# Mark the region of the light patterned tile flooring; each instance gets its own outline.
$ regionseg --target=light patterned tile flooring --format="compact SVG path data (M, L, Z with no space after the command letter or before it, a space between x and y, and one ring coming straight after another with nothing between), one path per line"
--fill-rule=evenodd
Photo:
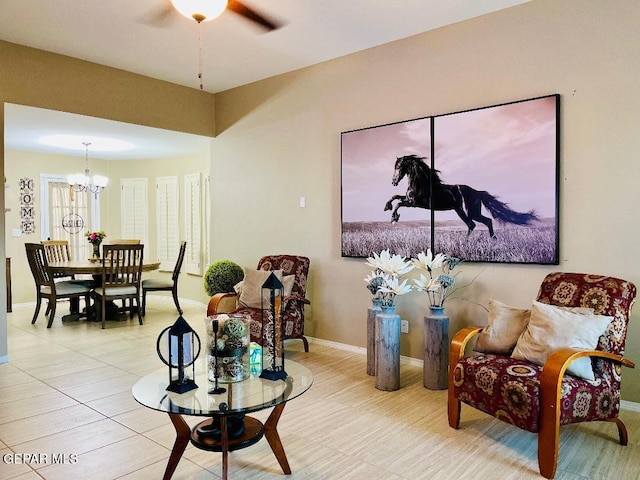
M167 416L138 405L131 395L131 387L139 377L163 366L155 353L156 335L178 317L169 296L151 296L143 327L135 319L108 323L105 331L95 322L62 323L58 317L49 330L43 315L31 326L32 305L17 305L8 317L10 363L0 365L0 479L139 480L162 478L176 434ZM446 421L446 392L424 389L421 369L404 363L401 368L401 390L394 392L376 391L374 378L366 375L365 356L312 343L310 353L303 352L301 341L287 343L287 356L308 366L314 373L315 383L307 393L288 403L278 426L293 474L285 477L265 440L251 447L230 453L229 474L231 479L256 480L284 478L330 480L478 479L538 479L536 437L463 406L461 429L451 430ZM609 423L563 427L557 480L609 479L640 480L640 412L623 411L622 416L629 429L629 447L617 445L615 427ZM221 455L188 447L173 477L177 480L221 478ZM184 316L204 339L204 305L184 302ZM53 455L67 455L67 463L52 463ZM259 412L254 416L264 421L269 412ZM66 305L59 306L59 316L68 310ZM24 463L26 454L39 455ZM9 462L22 454L22 463ZM187 418L191 426L202 419Z

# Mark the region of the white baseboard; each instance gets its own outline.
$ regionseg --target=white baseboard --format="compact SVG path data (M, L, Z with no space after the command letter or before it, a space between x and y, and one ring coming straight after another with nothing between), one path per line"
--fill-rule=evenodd
M7 355L5 356L0 356L0 364L7 363L9 362L9 356Z
M331 347L341 350L366 355L366 348L349 345L325 340L312 337L306 337L310 343L314 343ZM636 412L640 412L640 403L621 400L621 409ZM401 356L401 364L403 363L415 366L422 367L423 365L423 360L411 357Z
M630 411L639 412L640 412L640 403L627 401L625 400L621 400L621 409Z
M341 350L366 355L366 348L362 347L358 347L341 343L335 342L330 341L313 337L306 337L310 343L315 343L335 348ZM423 365L423 360L404 356L400 357L401 364L407 364L415 366L422 367Z

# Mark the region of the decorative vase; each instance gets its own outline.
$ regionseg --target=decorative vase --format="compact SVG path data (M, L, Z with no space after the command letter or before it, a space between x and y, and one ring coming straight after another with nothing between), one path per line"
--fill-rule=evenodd
M444 307L434 306L429 306L430 313L424 317L424 352L423 375L423 383L424 387L432 390L442 390L447 389L448 367L448 343L449 317L444 314Z
M101 258L100 251L100 243L94 243L93 245L92 243L93 251L92 256L94 259L98 259Z
M367 374L373 376L375 375L376 354L375 345L375 318L377 314L381 312L381 300L374 298L372 300L372 307L368 309L367 324Z
M376 322L375 327L375 347L376 353L375 376L376 376L375 387L380 390L387 391L392 391L400 389L400 343L401 327L400 316L395 313L395 306L382 306L382 311L376 314L375 318Z
M233 383L242 381L248 378L251 372L250 353L250 319L244 315L233 315L221 314L205 318L207 333L207 369L209 381L214 382L217 375L219 383ZM213 321L218 321L216 332L213 327Z

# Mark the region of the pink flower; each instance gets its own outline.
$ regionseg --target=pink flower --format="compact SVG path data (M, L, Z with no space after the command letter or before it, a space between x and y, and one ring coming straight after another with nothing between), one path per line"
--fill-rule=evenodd
M85 235L90 243L94 245L99 245L106 236L106 233L103 231L92 232L86 231Z

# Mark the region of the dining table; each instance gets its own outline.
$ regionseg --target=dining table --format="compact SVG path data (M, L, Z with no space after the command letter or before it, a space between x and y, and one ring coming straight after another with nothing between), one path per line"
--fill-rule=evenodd
M102 266L101 259L94 260L90 260L78 260L56 261L48 263L50 269L54 272L66 275L86 275L101 276L102 272ZM153 261L143 260L142 271L145 272L151 271L159 269L160 265L160 261Z
M49 269L54 273L58 273L65 276L86 275L92 275L96 286L101 286L102 268L102 263L101 259L86 259L84 260L77 260L55 261L48 263ZM78 305L72 305L71 313L62 317L63 322L77 321L84 317L95 320L100 318L100 312L97 312L98 302L94 302L94 306L87 306L85 312L79 312ZM160 269L160 261L143 260L142 271L147 272ZM114 319L119 309L110 301L106 311L107 315L107 319Z

